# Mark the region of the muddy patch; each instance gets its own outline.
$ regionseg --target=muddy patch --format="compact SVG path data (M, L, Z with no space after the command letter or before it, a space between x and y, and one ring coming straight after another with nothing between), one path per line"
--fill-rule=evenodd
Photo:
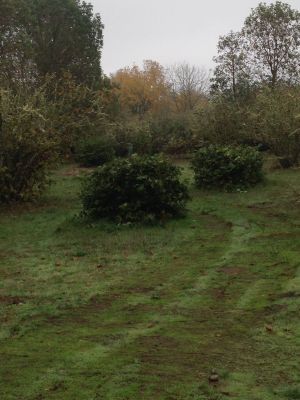
M0 294L0 304L9 305L18 305L26 303L28 300L29 299L25 297L13 296L1 296Z
M221 272L227 275L232 276L238 276L244 274L248 272L249 271L244 268L240 267L235 267L231 266L233 267L224 267L219 270L219 272Z
M126 294L147 294L153 292L155 289L155 287L131 287L133 288L129 288L126 292Z
M251 204L247 206L248 209L259 210L263 210L273 208L274 210L274 203L270 202L260 202L262 203L257 203Z
M287 239L287 240L291 238L300 238L300 232L273 232L275 233L267 234L261 234L255 237L257 238L254 239Z
M288 291L290 292L283 293L277 298L281 299L295 299L300 297L300 292L292 291Z

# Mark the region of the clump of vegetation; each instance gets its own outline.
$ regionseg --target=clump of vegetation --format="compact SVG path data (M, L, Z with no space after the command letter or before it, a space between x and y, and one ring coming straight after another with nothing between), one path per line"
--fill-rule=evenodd
M49 165L55 156L57 143L55 138L50 131L46 129L47 123L46 116L46 103L44 97L43 92L39 91L25 99L22 95L2 90L0 93L0 119L1 123L0 128L0 202L7 202L23 200L30 200L37 196L44 188L48 181L47 177Z
M145 157L137 156L133 156L128 159L116 159L110 163L98 168L94 173L87 177L82 193L83 211L84 215L94 218L106 218L120 222L146 222L150 223L172 217L183 215L185 210L186 203L189 197L187 186L180 181L180 172L179 168L171 164L166 160L160 156L149 156Z
M133 154L146 155L151 155L155 153L153 142L152 134L149 128L149 123L146 121L123 121L122 123L118 123L113 126L111 130L111 133L114 139L114 146L115 152L118 157L125 157L129 156Z
M143 121L124 121L113 126L110 131L114 139L116 155L120 157L128 156L128 154L151 155L162 153L174 155L191 153L195 149L199 148L199 137L198 132L194 132L191 127L192 123L192 117L188 114L175 114L171 116L150 117Z
M244 188L255 185L262 180L263 176L262 170L263 162L262 155L255 149L249 147L209 146L201 149L196 153L192 161L192 165L195 175L195 181L198 188L219 188L227 190L232 190L236 188Z
M112 161L115 156L115 152L113 142L110 138L104 137L98 137L96 138L92 138L80 143L77 149L75 156L75 160L82 166L87 167L91 167L100 166L110 161Z
M272 90L266 89L258 94L255 103L251 109L251 117L247 125L252 128L252 132L256 132L256 135L260 141L268 144L272 153L278 156L280 162L283 167L289 167L299 165L300 157L300 87L290 88L281 87Z
M1 89L0 91L0 202L6 202L32 200L42 192L49 180L50 165L58 155L62 158L70 153L80 137L82 141L91 135L90 131L102 128L105 122L103 114L95 93L81 85L75 84L71 76L65 73L65 81L59 80L53 89L54 81L51 77L47 78L44 84L38 88L32 89L25 87L21 90ZM104 150L101 144L101 157L107 161L111 159L112 145ZM63 87L63 94L59 95ZM95 150L99 150L100 144Z
M97 91L91 89L83 84L78 84L69 72L65 72L62 78L58 79L48 75L42 88L44 90L47 101L47 114L48 122L47 129L51 129L55 133L59 140L60 152L62 156L70 156L77 147L78 143L82 143L87 140L94 137L96 132L106 132L107 126L107 118L103 110L102 100Z
M179 154L187 154L198 148L199 148L199 135L195 134L192 130L191 124L192 120L190 113L174 114L172 117L163 116L158 118L153 118L150 124L150 128L153 140L153 147L156 152L161 152L174 155Z

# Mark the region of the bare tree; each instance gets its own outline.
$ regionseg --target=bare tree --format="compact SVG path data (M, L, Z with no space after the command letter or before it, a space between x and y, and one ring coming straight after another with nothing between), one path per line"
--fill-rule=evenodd
M198 103L202 99L206 96L209 85L209 74L206 69L189 64L185 62L175 64L167 68L167 79L170 89L177 111L182 111L184 112L192 110Z

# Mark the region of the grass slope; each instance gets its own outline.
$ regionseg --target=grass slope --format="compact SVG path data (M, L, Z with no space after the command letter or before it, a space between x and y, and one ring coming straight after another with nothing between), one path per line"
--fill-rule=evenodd
M26 208L4 209L0 212L0 400L101 400L172 400L203 400L238 399L245 400L300 399L300 327L299 320L300 298L300 171L283 171L270 174L266 184L244 193L218 193L194 191L187 218L171 222L163 227L119 227L103 222L92 225L82 224L74 217L81 207L76 196L81 182L76 170L68 167L55 175L56 183L40 203ZM213 386L208 379L213 368L218 372L219 382Z

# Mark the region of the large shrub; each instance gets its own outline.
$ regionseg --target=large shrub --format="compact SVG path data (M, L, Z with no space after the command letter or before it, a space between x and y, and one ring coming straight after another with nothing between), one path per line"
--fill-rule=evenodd
M73 152L75 147L78 142L86 140L93 137L94 133L105 131L107 123L103 110L102 99L99 93L82 84L77 84L69 73L65 73L63 77L57 81L51 77L47 79L45 86L48 103L47 105L48 127L59 137L60 151L62 155L68 155Z
M31 199L35 197L42 191L49 180L49 167L55 157L59 156L64 157L73 153L79 141L86 141L96 132L105 131L107 121L102 109L101 99L97 92L83 85L77 84L69 73L65 73L58 81L53 77L47 77L42 85L36 88L18 85L14 89L0 90L0 202L6 202ZM102 158L104 158L103 152L101 148Z
M261 181L263 176L262 172L263 160L261 154L253 148L247 147L209 146L199 150L195 155L192 161L192 165L195 175L195 181L197 186L201 188L219 188L227 190L231 190L235 188L243 188L251 186Z
M149 156L145 157L133 156L128 159L116 159L112 162L96 169L93 174L87 177L82 193L83 213L87 216L95 218L106 218L120 222L138 222L140 221L149 222L183 214L188 197L188 191L186 185L180 181L180 169L159 156Z
M229 100L225 97L220 96L218 97L213 97L210 102L200 104L194 111L193 120L193 131L199 138L200 142L213 144L224 145L240 144L249 137L247 127L248 122L247 115L247 106ZM252 137L253 133L252 131L250 137Z
M279 87L273 90L266 88L258 93L255 103L252 106L249 113L249 117L247 125L248 129L255 133L257 139L262 142L267 143L271 151L278 156L283 166L288 166L299 165L300 159L300 87L293 88L289 87Z
M114 144L111 138L107 137L98 137L85 140L78 145L75 156L75 160L81 165L85 167L91 167L100 166L112 160L115 155Z
M0 202L7 202L32 199L42 191L47 183L48 179L48 168L56 153L57 141L52 131L48 129L48 122L46 117L47 111L47 103L42 91L37 91L34 95L16 94L2 90L0 93Z

